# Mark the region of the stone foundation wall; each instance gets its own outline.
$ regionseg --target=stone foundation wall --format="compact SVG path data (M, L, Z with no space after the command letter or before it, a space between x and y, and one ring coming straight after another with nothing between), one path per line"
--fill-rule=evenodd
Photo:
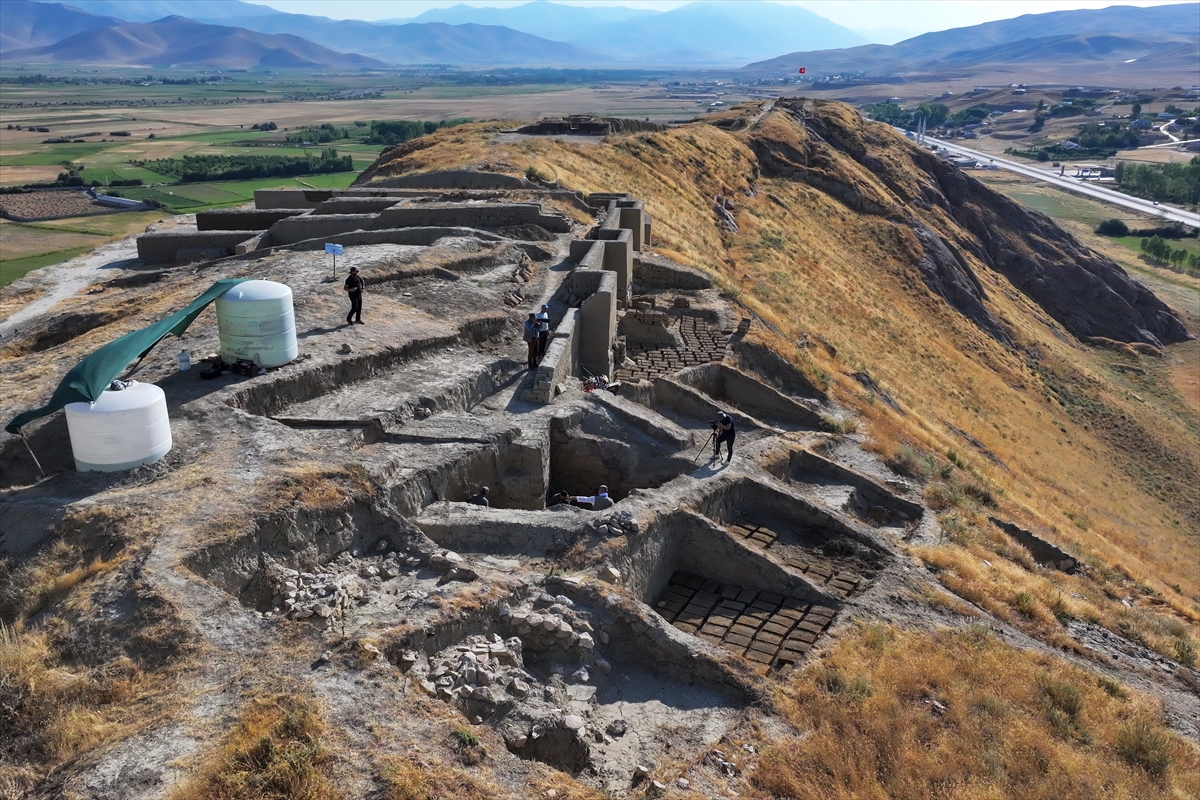
M663 257L643 253L633 260L633 279L640 287L662 289L701 290L712 288L713 284L710 277L699 271L679 264Z
M312 211L312 215L345 214L357 214L378 213L394 205L404 198L387 197L336 196L322 202Z
M227 231L266 230L279 220L304 213L302 209L290 209L261 208L257 209L229 209L201 211L196 214L196 226L198 231Z
M539 225L553 232L564 233L570 231L570 224L566 219L556 214L543 214L540 204L507 203L509 204L490 203L481 205L453 206L417 205L400 206L386 209L379 214L379 227L392 228L426 226L460 226L482 228L492 228L525 225Z
M594 375L613 376L612 343L615 338L617 325L616 312L616 273L605 271L600 274L599 284L595 292L583 302L580 308L582 329L580 334L579 355L581 366Z
M408 228L373 230L361 230L304 240L290 244L289 249L298 251L321 250L326 242L340 244L346 246L384 244L395 244L421 246L430 246L439 239L446 237L468 237L490 242L506 241L503 237L472 228L452 227L416 227ZM269 240L264 246L271 245Z
M259 235L260 231L252 230L226 231L198 231L194 229L176 229L161 232L145 234L137 239L138 258L145 264L175 264L181 251L189 250L198 254L202 252L206 258L217 258L234 254L238 245Z
M332 214L316 216L306 214L280 220L270 227L270 237L272 246L288 245L309 239L326 237L360 230L365 231L377 227L378 216L374 214Z

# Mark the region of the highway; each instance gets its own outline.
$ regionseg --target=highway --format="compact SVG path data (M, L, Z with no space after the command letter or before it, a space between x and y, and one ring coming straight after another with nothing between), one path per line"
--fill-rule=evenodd
M998 168L1005 169L1077 193L1117 205L1130 210L1152 215L1169 221L1182 223L1200 229L1200 214L1164 205L1157 205L1151 201L1135 197L1091 183L1051 173L1044 169L1012 161L946 141L925 136L926 144L934 144L952 154L972 158L984 164L993 164Z

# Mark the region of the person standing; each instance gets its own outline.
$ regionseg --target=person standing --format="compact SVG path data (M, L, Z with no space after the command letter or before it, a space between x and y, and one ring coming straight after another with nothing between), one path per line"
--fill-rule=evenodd
M538 365L538 357L540 344L539 339L539 324L534 313L530 312L526 321L523 327L523 338L527 345L527 365L530 370L536 369Z
M356 267L351 267L343 288L348 294L351 306L346 319L347 324L364 324L361 318L362 310L362 297L365 284Z
M735 422L732 416L722 411L718 413L712 423L716 437L714 445L713 460L718 459L722 442L727 443L728 454L725 463L731 462L736 432Z
M549 306L543 303L536 317L538 324L538 356L545 356L548 343L549 331Z

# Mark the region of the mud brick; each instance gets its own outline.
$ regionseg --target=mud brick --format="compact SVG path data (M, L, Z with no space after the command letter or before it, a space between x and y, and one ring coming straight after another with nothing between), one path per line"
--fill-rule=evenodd
M697 591L694 597L695 600L715 604L723 599L721 595L704 589Z
M703 639L717 645L721 644L721 637L711 633L707 633L702 628L697 635Z
M672 585L663 595L663 599L668 599L677 600L681 602L687 602L694 596L694 592L681 586Z
M769 644L778 649L784 640L784 636L760 630L760 632L755 636L755 641Z
M827 580L831 578L833 574L833 570L830 568L823 565L815 564L809 567L808 572L820 576L823 580Z
M842 595L847 596L854 591L854 587L837 581L832 581L827 586Z
M807 571L809 567L808 563L802 560L794 558L788 558L784 560L786 565L801 572Z
M673 600L664 599L660 600L656 607L661 610L670 612L674 614L678 614L684 608L686 604Z
M806 611L810 608L810 604L796 598L786 597L782 604L783 608L788 609L793 609L802 611Z
M796 629L789 636L789 640L803 642L810 644L816 641L819 634L808 630Z
M656 609L659 614L670 623L674 623L678 615L678 612L662 608Z
M781 655L792 655L798 659L808 652L811 648L811 644L799 640L789 639L784 642L781 648Z
M724 641L728 644L741 647L743 650L748 647L752 640L751 636L733 632L731 631L724 636Z
M736 621L736 617L721 615L715 613L708 616L708 622L726 629L730 628Z
M810 631L818 634L824 630L828 623L823 620L811 620L806 618L797 624L797 629Z
M679 629L685 632L694 634L699 628L699 626L693 623L676 621L674 624Z
M697 625L697 627L704 622L705 615L696 613L689 608L686 608L680 612L677 618L677 621L683 623L693 623Z
M684 585L694 576L690 573L682 570L677 570L670 579L669 583L672 585Z
M764 653L760 651L751 650L746 653L745 657L749 660L765 665L769 665L773 660L773 654Z
M724 623L717 621L710 617L702 627L706 629L710 629L715 633L719 632L722 636L730 628L732 623Z
M760 592L758 600L780 606L784 600L784 596L771 592Z
M757 627L746 625L740 621L730 628L730 634L735 634L750 637L752 638L758 631Z
M757 591L752 589L745 589L737 598L738 602L749 604L757 597Z
M786 636L790 631L792 627L776 623L772 618L772 621L767 622L761 630L768 633L780 636Z
M774 643L761 641L757 639L751 643L748 651L766 653L773 656L779 651L779 643Z
M695 603L692 603L685 607L681 614L691 615L696 617L701 620L707 617L711 610L711 606L699 605Z
M736 600L736 599L742 590L741 587L731 586L722 586L720 594L725 600Z
M760 528L756 533L757 536L764 537L772 541L778 538L779 533L767 528Z
M748 538L749 541L766 546L772 544L776 538L761 532L756 532Z
M701 591L709 593L717 593L720 587L720 582L710 579L704 582L700 588Z
M809 611L805 618L832 620L835 615L836 610L826 606L814 605Z
M760 611L764 612L769 616L775 614L779 608L779 604L764 601L761 594L750 606L751 614Z
M746 538L752 535L755 531L742 525L733 524L727 529L732 533L742 538Z
M855 584L861 580L860 576L851 572L842 571L835 574L834 579L845 581L845 582Z
M797 659L781 655L776 657L776 658L772 664L772 668L781 671L787 670L793 667L797 661Z
M740 619L747 624L752 624L759 628L770 619L770 612L760 610L750 609ZM754 620L750 623L748 620Z
M700 576L690 575L687 579L684 584L688 589L699 590L704 583L705 579Z
M739 615L745 611L746 607L744 604L729 600L724 600L717 606L716 610L722 613L738 614Z

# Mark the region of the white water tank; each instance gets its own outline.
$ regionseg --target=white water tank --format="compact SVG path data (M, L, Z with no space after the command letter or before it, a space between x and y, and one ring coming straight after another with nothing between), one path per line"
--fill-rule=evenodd
M292 290L284 284L262 280L250 280L236 285L215 301L217 316L221 359L228 364L240 359L250 360L262 367L277 367L289 363L298 356Z
M95 403L75 402L66 405L65 410L71 445L78 471L120 471L159 460L169 452L172 446L172 437L164 390L155 385L133 381L123 390L106 389Z

